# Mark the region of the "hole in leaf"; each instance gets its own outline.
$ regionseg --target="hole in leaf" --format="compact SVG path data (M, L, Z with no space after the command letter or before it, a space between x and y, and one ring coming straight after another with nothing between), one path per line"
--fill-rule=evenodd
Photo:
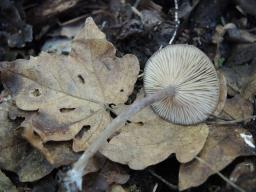
M0 94L4 89L4 87L2 83L0 81Z
M122 90L121 88L120 92L124 92L123 88Z
M143 126L145 124L142 122L137 122L136 124L140 125L138 126Z
M40 96L41 94L40 90L39 89L35 89L32 91L32 95L36 97Z
M83 137L84 133L90 130L91 126L89 125L84 125L81 129L77 134L75 137L77 139L81 139Z
M33 130L33 135L37 137L40 137L38 133ZM31 139L32 139L32 138L31 137Z
M234 97L235 96L229 95L227 95L227 98L230 99Z
M83 79L82 75L79 74L78 77L81 83L84 84L85 82L84 77Z
M109 112L111 117L114 118L116 118L117 115L112 111L107 109L107 112ZM117 106L113 103L112 103L108 105L110 106L109 107L113 109L114 106Z
M59 110L61 113L65 113L70 112L75 110L77 108L62 108Z
M111 103L110 102L109 107L113 108L113 107L117 105L113 103Z

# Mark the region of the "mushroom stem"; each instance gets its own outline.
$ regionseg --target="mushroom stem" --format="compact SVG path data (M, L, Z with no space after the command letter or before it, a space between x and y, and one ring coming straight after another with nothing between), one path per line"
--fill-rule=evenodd
M137 100L132 104L125 110L118 115L102 132L99 136L86 150L81 156L77 162L75 162L71 170L67 172L67 175L65 179L64 177L64 185L66 189L68 192L72 192L77 191L76 189L78 189L82 190L82 178L84 174L84 171L88 163L90 158L94 156L97 151L103 146L109 137L119 129L124 126L126 121L128 120L135 114L144 108L167 97L171 97L175 95L175 87L171 86L169 86L151 95L149 95L140 100ZM74 185L76 185L75 189L75 191L74 189Z

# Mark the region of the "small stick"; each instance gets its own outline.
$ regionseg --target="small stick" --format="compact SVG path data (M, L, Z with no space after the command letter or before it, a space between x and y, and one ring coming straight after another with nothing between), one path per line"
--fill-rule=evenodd
M175 8L175 27L173 35L169 42L169 44L172 44L176 37L180 22L180 21L178 17L178 11L179 7L178 4L178 0L174 0Z
M233 120L221 121L208 122L206 122L210 124L225 125L234 124L243 122L249 120L253 119L253 121L256 117L256 115L252 115L254 116L250 116L240 119Z
M159 91L140 100L135 101L134 103L130 105L130 107L122 112L104 129L95 142L92 143L81 156L78 161L74 164L71 170L67 172L67 176L64 179L64 187L66 191L71 192L75 192L79 190L82 190L82 178L84 174L85 167L86 167L90 158L93 157L96 152L106 143L108 138L115 132L120 128L126 124L124 123L128 120L135 114L144 108L156 102L161 100L167 96L174 96L175 94L175 88L171 86L169 86Z
M156 183L152 191L152 192L156 192L158 187L158 183Z
M140 3L141 0L136 0L136 1L132 7L131 8L133 12L141 18L142 18L142 14L140 12L137 8L137 7Z
M149 169L148 172L149 170L150 174L152 174L154 176L166 185L172 190L178 191L178 187L175 185L170 183L163 178L159 175L154 172L154 171Z

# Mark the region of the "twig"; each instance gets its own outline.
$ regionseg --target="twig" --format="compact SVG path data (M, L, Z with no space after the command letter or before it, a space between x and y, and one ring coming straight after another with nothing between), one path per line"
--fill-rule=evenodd
M137 15L141 18L142 18L142 15L138 9L132 6L131 8L134 14L135 13Z
M136 1L133 6L133 7L137 8L140 3L141 0L136 0Z
M228 178L218 171L217 171L213 168L211 168L213 167L206 162L206 161L201 158L197 156L194 158L196 159L201 163L205 165L214 172L225 181L235 189L238 191L242 192L246 192L245 190L240 187L230 180Z
M179 27L180 21L178 15L178 8L179 10L178 0L174 0L175 8L175 27L173 35L170 40L169 43L170 44L172 44L175 39L177 35L177 32Z
M152 191L152 192L156 192L158 187L158 183L156 183Z
M250 116L245 118L233 120L227 121L220 121L208 122L206 122L210 124L225 125L234 124L243 122L249 120L253 119L253 121L256 117L256 115L252 116Z
M154 176L166 185L171 189L177 191L178 191L178 187L177 186L170 183L162 177L154 172L154 171L149 169L148 172L149 170L150 174L152 174Z
M66 176L63 180L63 186L67 192L75 192L79 190L82 190L82 178L84 174L85 167L86 167L90 158L94 156L97 151L102 147L104 143L106 143L108 138L120 128L126 124L124 123L128 120L135 114L144 108L156 102L161 100L167 96L171 96L175 95L175 88L171 86L169 86L159 91L140 100L135 101L134 103L130 105L130 107L122 112L106 127L95 141L90 145L88 147L85 152L84 152L76 163L75 163L70 171L68 171Z
M133 12L141 18L142 18L142 14L140 12L137 8L137 7L139 4L141 0L136 0L136 2L134 4L131 8Z

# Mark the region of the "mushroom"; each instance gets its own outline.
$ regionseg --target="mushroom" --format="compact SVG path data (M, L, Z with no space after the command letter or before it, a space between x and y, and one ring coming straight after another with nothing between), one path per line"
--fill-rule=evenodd
M181 124L185 125L198 123L204 120L215 110L219 96L219 83L216 70L208 57L199 49L191 45L182 45L170 45L158 51L147 61L144 73L144 88L147 95L153 94L169 86L174 90L174 93L167 96L158 102L152 104L153 110L163 118L173 123Z
M185 125L198 123L206 119L215 109L217 105L219 96L219 82L216 70L208 57L201 51L197 48L191 45L184 45L170 45L158 51L147 61L144 72L144 82L145 92L147 96L141 100L137 100L124 111L119 114L103 131L94 143L89 146L77 162L73 166L64 179L64 184L67 191L76 191L73 187L82 188L82 177L86 166L89 160L118 128L122 127L129 118L133 115L145 107L151 105L154 111L163 118L173 123L181 124Z

